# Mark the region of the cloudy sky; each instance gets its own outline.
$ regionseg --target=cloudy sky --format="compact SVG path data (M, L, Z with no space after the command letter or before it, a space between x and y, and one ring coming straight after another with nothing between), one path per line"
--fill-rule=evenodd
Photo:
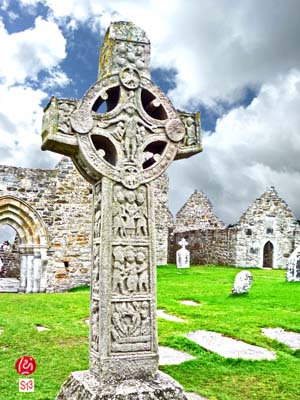
M300 100L300 0L109 0L0 0L0 140L0 163L26 167L52 168L59 158L51 152L40 152L41 119L44 107L51 96L80 98L97 77L99 50L106 29L111 21L131 20L146 31L152 43L152 77L155 83L168 93L176 108L202 112L203 153L186 160L174 162L168 171L170 182L170 208L175 214L195 189L203 191L212 201L216 213L227 223L234 223L251 202L263 193L267 187L273 185L294 211L296 217L300 218Z

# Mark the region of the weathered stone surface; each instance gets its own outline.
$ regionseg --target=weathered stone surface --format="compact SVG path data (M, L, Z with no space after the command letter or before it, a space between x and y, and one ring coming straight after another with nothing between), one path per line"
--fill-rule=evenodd
M107 384L103 385L101 381L93 374L89 371L81 371L77 372L73 372L67 381L63 385L56 399L57 400L106 400L185 400L187 399L180 385L174 380L167 375L161 372L157 372L154 376L141 379L130 379L123 381L111 381Z
M286 263L287 269L286 280L289 282L300 282L300 247L297 247L288 259Z
M197 114L178 113L167 98L149 79L150 74L147 56L150 52L149 42L144 32L130 23L120 22L111 24L105 37L99 62L103 69L99 74L99 79L86 93L81 101L51 99L45 111L43 122L43 150L51 150L71 157L81 175L93 185L92 267L90 321L90 373L86 373L78 378L73 374L67 384L63 385L58 398L91 398L93 382L96 378L98 389L93 398L143 398L163 398L186 399L181 389L157 373L158 361L158 352L156 322L155 225L152 181L161 176L174 159L189 156L201 151L198 129L199 121ZM97 111L104 101L108 110L103 113ZM82 382L88 381L88 393ZM122 385L122 394L116 394ZM96 377L90 381L91 373Z
M281 328L263 328L262 330L262 334L272 339L274 339L290 347L291 349L296 350L300 349L300 333L293 332L287 331Z
M215 352L222 356L226 358L239 358L253 360L272 360L276 359L276 354L273 352L263 348L257 346L251 345L241 341L226 337L221 334L214 332L202 330L197 331L188 333L186 338L188 338L207 350Z
M177 251L176 254L176 264L177 268L190 268L190 253L186 248L186 247L188 244L188 243L184 238L179 241L179 245L183 247Z
M250 289L253 282L253 276L251 272L249 271L240 271L236 276L234 282L232 290L232 294L244 294L248 293Z

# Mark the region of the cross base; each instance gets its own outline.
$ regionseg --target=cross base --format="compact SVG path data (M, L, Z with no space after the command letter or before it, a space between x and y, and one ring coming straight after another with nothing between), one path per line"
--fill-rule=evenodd
M55 400L85 400L89 399L98 400L158 400L188 400L183 391L181 386L174 380L166 374L158 371L153 378L135 379L130 379L120 382L112 382L108 385L103 386L95 375L88 371L82 371L72 372L69 378L62 386Z

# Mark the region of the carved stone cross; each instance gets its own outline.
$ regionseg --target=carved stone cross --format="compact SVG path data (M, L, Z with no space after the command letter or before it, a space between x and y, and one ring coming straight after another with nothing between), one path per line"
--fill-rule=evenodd
M118 399L140 399L136 393L145 393L143 399L186 399L180 387L164 374L158 373L158 351L156 318L155 212L151 182L165 171L174 159L188 157L201 151L200 138L200 120L199 113L176 112L169 100L150 80L150 43L144 32L131 23L120 22L111 24L106 34L100 55L100 70L98 80L79 101L53 98L46 108L43 123L43 150L49 150L71 157L78 170L93 186L93 212L90 332L90 371L74 372L61 389L57 399L89 398L97 393L97 399L113 398ZM126 395L116 395L121 386Z

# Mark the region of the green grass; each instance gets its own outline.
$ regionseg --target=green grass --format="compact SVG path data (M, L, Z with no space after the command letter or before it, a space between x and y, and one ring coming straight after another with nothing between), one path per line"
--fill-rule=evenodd
M172 266L158 268L158 306L167 312L185 318L186 323L171 322L159 319L158 327L160 344L189 352L197 358L177 366L165 366L160 368L179 381L187 391L194 391L210 399L231 400L259 399L264 400L300 400L300 351L293 351L286 346L263 336L260 332L262 327L281 327L288 330L300 332L300 283L285 283L285 271L276 271L252 270L254 282L249 295L231 297L230 292L234 278L239 269L226 267L194 267L188 270L179 270ZM10 400L21 399L54 399L62 383L72 371L88 369L88 326L83 322L89 313L89 291L85 288L62 294L0 294L0 326L5 330L0 337L0 399ZM227 359L205 350L185 338L186 333L199 329L212 330L274 351L278 354L276 361L251 361ZM34 393L18 394L18 382L19 376L14 369L16 359L25 354L35 356L38 366L33 376L36 388ZM193 300L202 303L199 307L182 306L178 301L184 299ZM36 331L36 325L41 325L51 328L51 331L41 332Z

